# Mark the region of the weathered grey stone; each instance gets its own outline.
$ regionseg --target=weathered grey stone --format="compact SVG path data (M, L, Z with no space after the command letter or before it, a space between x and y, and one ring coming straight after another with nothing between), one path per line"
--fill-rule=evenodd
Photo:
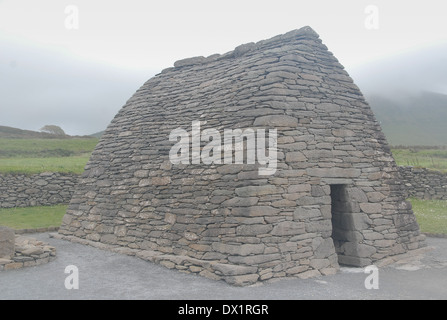
M252 197L266 195L278 193L277 189L275 186L269 185L266 185L262 186L251 186L236 188L235 191L236 194L241 197Z
M341 108L340 105L339 105L332 103L323 103L316 105L317 110L318 109L322 109L325 112L335 112L340 111Z
M335 252L335 250L332 238L328 238L324 239L320 238L315 238L312 242L312 246L314 249L314 257L317 259L327 258Z
M243 275L229 276L225 277L225 281L230 284L237 286L246 286L254 283L258 280L259 276L260 275L254 274L249 274L247 275Z
M300 221L312 218L319 217L322 215L321 211L318 206L300 206L295 209L293 216L295 221Z
M179 60L174 63L174 67L178 68L186 66L189 66L201 64L206 61L206 58L202 56L198 56L198 57L187 58L185 59Z
M139 171L135 171L134 176L138 178L144 178L148 177L149 173L149 171L147 170L137 170Z
M382 207L380 203L360 203L360 207L362 211L368 214L371 214L380 213L382 209Z
M42 179L39 179L35 181L35 185L39 186L43 186L48 185L48 182L47 181Z
M242 225L237 227L236 230L236 235L247 236L254 236L268 233L273 229L272 225L268 224L254 224L252 225Z
M224 253L232 255L239 255L244 256L254 254L260 254L264 252L264 248L265 248L264 244L250 244L234 245L215 242L212 245L213 250L218 251L216 252Z
M272 261L278 260L282 257L281 256L280 254L264 254L264 255L242 256L229 256L228 259L231 263L242 264L251 266L260 264Z
M257 272L257 267L246 266L236 265L225 264L219 263L217 263L212 265L213 269L219 272L223 275L228 276L240 275L253 274Z
M386 196L379 192L368 192L367 195L369 202L381 202Z
M318 270L324 269L330 265L330 261L327 259L311 259L310 262L310 266L315 269Z
M231 212L233 216L253 217L260 216L272 216L277 214L281 211L280 210L269 206L253 206L249 207L248 206L244 207L239 207L233 208Z
M289 221L285 221L280 223L273 227L271 234L277 236L299 235L305 232L305 223L301 222Z
M351 242L346 242L342 247L344 251L345 255L354 257L367 258L371 257L374 253L376 253L377 249L372 246L364 244L362 244Z
M298 277L301 279L307 279L320 276L322 274L317 270L310 270L298 274Z
M360 169L350 168L344 169L346 168L309 168L308 170L307 168L307 173L311 176L330 178L353 178L357 177L361 174L361 170Z
M352 130L342 129L333 129L332 132L334 136L339 137L351 137L355 135L355 134Z
M342 265L352 266L359 267L364 267L370 265L371 265L372 260L368 258L362 258L355 256L353 256L339 255L338 260L339 264Z
M258 203L259 199L258 197L234 197L236 198L229 199L223 202L222 201L222 206L229 207L244 207L256 205Z
M42 248L38 247L32 247L21 251L22 254L27 256L38 255L42 254L44 252Z
M15 250L15 234L14 230L11 229L3 226L0 226L0 258L5 259L9 259L14 256Z
M254 126L262 126L281 127L297 127L298 125L298 119L294 117L283 115L267 115L269 116L264 116L256 118L254 122Z
M296 152L287 152L286 155L286 162L300 162L307 161L307 159L303 152L299 151L294 151Z
M102 236L100 241L106 244L116 244L117 240L117 239L116 235L111 234L107 234Z
M358 188L349 188L348 187L347 192L348 195L351 200L359 202L359 203L364 202L368 202L368 199L365 193L365 192Z

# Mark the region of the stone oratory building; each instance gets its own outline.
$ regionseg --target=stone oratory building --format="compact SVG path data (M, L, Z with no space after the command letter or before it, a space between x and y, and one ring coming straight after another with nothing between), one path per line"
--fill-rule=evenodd
M165 266L238 285L245 285L280 277L307 277L332 274L342 265L363 267L426 245L399 178L396 165L381 129L363 95L342 66L309 26L267 40L241 45L226 54L180 60L144 83L126 103L109 125L86 166L59 230L60 237L133 255ZM243 163L223 161L225 148L208 148L222 144L215 135L210 139L209 135L239 129L246 135L242 143ZM266 149L269 155L275 155L275 168L268 174L259 170L268 166L257 153L254 163L249 161L248 133L257 133L256 148L271 141L276 148ZM261 140L259 129L276 134ZM238 151L235 146L228 155L236 157ZM189 143L172 151L181 141Z

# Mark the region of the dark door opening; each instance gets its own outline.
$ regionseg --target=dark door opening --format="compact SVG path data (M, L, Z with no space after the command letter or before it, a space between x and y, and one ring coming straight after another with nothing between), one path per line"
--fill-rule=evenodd
M347 190L347 185L341 184L330 185L331 196L332 226L332 237L338 258L339 265L357 265L355 257L357 249L357 242L354 235L355 232L353 222L352 204L351 204Z

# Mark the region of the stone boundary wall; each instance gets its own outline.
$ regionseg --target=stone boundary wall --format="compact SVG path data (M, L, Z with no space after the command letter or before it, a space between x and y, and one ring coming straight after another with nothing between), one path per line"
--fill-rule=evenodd
M47 172L33 175L17 174L0 174L0 208L26 207L33 206L38 206L62 204L68 204L73 194L76 185L78 181L79 175L66 173Z
M409 196L415 197L421 199L426 199L447 200L447 174L423 168L407 167L400 166L399 171L402 181L405 186Z
M19 235L15 235L12 232L12 236L14 240L13 253L7 257L0 257L0 271L4 271L22 268L25 267L32 267L44 264L52 261L56 259L56 248L44 242L32 238Z

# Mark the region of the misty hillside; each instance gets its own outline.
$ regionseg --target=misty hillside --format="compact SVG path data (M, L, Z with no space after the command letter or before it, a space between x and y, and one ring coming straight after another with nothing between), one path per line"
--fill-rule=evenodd
M436 45L417 48L403 52L381 59L348 70L354 81L360 88L380 122L390 145L447 145L447 42Z
M425 145L429 146L440 145L447 145L447 95L430 92L423 92L413 96L408 95L390 98L377 94L372 95L366 98L380 123L390 145Z
M59 138L57 139L69 138L69 136L63 135L57 135L43 132L39 132L30 130L24 130L16 128L5 126L1 126L0 124L0 138L17 139L35 139L37 138L42 139L46 139Z
M90 136L93 137L100 139L98 138L101 138L105 131L105 130L101 131L88 135Z
M0 138L5 139L67 139L90 138L96 136L73 136L65 134L66 135L55 134L43 132L28 130L24 130L22 129L5 126L0 125Z

